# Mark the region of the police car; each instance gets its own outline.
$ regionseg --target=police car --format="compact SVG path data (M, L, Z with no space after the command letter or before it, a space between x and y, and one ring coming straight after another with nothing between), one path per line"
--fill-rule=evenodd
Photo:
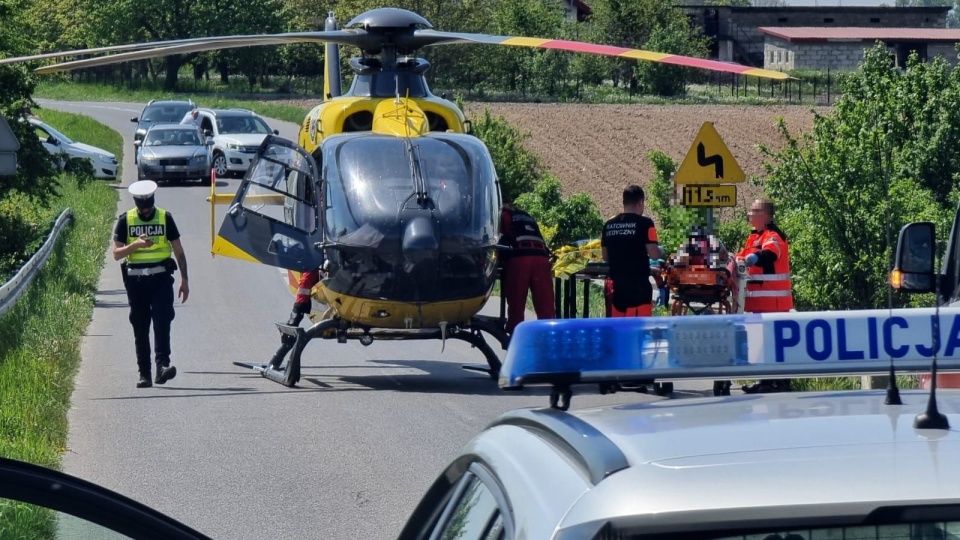
M552 388L549 408L508 412L470 442L437 479L414 512L400 538L433 539L720 539L960 538L960 435L942 422L960 424L960 392L941 391L931 410L929 391L857 391L729 396L647 402L573 411L577 392L614 390L634 382L654 380L780 378L787 376L888 373L892 361L897 373L930 371L935 351L940 368L960 370L960 308L744 315L533 321L521 324L513 337L499 383L505 390L545 384Z

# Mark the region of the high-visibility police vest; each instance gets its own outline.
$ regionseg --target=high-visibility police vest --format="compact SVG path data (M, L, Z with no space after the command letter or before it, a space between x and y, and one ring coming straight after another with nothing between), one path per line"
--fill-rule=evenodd
M152 219L148 221L143 220L135 208L128 211L126 215L127 235L127 242L128 246L140 236L145 234L154 242L152 246L134 251L126 257L127 262L132 265L144 266L163 262L172 257L172 249L166 235L166 214L164 210L156 207Z
M766 250L774 252L777 256L774 266L773 273L764 273L763 266L755 265L748 268L748 279L746 289L744 311L756 313L775 312L786 312L794 307L792 292L789 257L789 244L777 231L766 229L759 233L754 232L748 237L745 247L738 255L742 258L754 253L759 256L761 251Z

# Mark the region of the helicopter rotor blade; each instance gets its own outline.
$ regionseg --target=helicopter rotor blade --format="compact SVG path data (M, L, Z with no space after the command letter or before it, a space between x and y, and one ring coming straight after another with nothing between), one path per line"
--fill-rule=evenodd
M40 74L45 74L136 60L161 57L176 54L182 54L251 46L278 45L293 43L319 43L334 42L343 45L354 45L362 48L376 46L382 39L361 29L347 29L347 30L303 32L276 34L207 37L144 43L76 50L0 59L0 65L65 57L113 52L114 54L44 66L35 71Z
M655 62L724 72L728 72L776 80L784 80L792 78L785 73L737 64L687 56L613 46L574 41L536 38L436 31L432 30L417 30L412 38L419 46L461 43L476 43L559 50Z

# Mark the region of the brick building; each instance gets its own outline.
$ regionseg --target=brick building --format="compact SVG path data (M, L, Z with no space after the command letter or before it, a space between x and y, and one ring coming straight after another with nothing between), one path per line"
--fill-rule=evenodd
M838 29L851 28L945 29L949 7L876 7L846 6L746 7L695 5L678 6L686 12L692 24L703 29L705 35L713 39L714 45L713 56L722 61L734 61L755 66L765 66L768 57L767 42L769 35L761 32L761 28L787 28L794 27ZM838 49L850 49L853 45L841 44ZM784 54L788 49L784 44L777 42Z
M942 56L954 66L957 62L956 44L960 41L960 29L887 28L829 27L759 27L759 31L765 36L765 43L763 67L774 70L855 70L863 58L864 50L873 46L876 41L881 41L895 54L897 65L903 65L911 52L916 51L922 60Z

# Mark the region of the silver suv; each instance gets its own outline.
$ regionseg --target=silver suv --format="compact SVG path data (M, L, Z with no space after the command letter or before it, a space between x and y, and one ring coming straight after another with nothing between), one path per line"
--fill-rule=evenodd
M249 169L264 138L269 134L280 134L277 130L271 129L262 117L251 111L242 109L201 109L199 111L200 127L203 133L213 139L211 154L212 165L217 177L225 177L231 174L241 176Z

